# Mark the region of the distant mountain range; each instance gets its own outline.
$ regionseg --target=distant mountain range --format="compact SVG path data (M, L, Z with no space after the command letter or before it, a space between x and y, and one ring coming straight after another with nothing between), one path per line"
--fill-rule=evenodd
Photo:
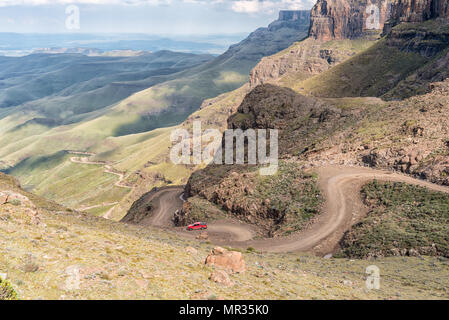
M54 47L52 48L40 48L35 50L30 54L64 54L62 53L71 54L81 54L89 56L114 56L118 57L131 56L137 56L151 53L151 51L131 50L119 50L105 51L93 48L83 48L79 47L73 48L62 48Z
M120 199L128 192L122 188L116 188L108 181L115 178L104 174L102 167L71 163L67 150L87 151L109 164L124 156L138 160L138 168L142 159L137 156L141 147L166 129L157 129L179 124L202 105L203 101L238 88L248 81L251 69L264 57L279 52L307 36L310 23L310 14L306 11L283 11L278 19L266 28L259 28L238 44L233 45L223 54L217 57L165 51L122 57L86 56L96 52L74 49L75 53L47 54L40 53L18 58L0 57L0 162L2 168L17 176L27 188L72 206L94 203L105 196ZM92 41L89 45L104 51ZM77 188L81 183L89 189ZM127 166L122 169L126 172L132 168ZM68 53L73 49L61 50Z
M71 115L79 115L97 110L121 100L133 93L142 90L162 81L166 76L203 63L214 57L210 55L197 55L185 53L177 53L169 51L160 51L136 56L113 57L105 56L90 57L79 53L53 54L35 54L18 58L0 57L0 64L2 68L0 72L0 108L17 107L22 110L35 111L46 117L50 117L56 120L68 120Z
M117 50L150 51L154 52L164 50L178 51L190 53L197 53L222 54L232 44L237 42L244 38L248 34L212 35L170 36L163 36L140 34L32 34L0 33L0 55L13 56L23 56L29 54L38 49L45 48L72 48L95 49L103 52Z

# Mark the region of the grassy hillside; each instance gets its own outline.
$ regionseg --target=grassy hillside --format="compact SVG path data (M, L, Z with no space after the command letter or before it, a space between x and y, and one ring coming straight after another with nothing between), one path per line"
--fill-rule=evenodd
M213 247L209 242L190 240L181 240L174 234L158 229L145 229L120 223L116 223L79 212L72 212L20 189L11 177L0 174L0 192L13 194L9 203L0 206L0 239L4 245L0 247L0 273L6 273L9 283L6 288L9 296L13 289L21 299L259 299L439 299L447 297L445 290L449 278L447 261L430 258L417 259L413 257L378 259L375 263L381 270L381 290L367 290L365 285L366 269L372 262L343 259L324 259L304 254L271 254L249 251L242 251L248 270L242 273L229 275L235 285L227 287L208 279L214 268L204 264L204 260ZM14 201L20 196L21 202Z
M190 211L184 213L192 222L199 221L193 217L201 217L202 207L206 207L205 200L209 201L219 208L228 213L229 218L237 216L240 220L255 224L264 230L266 236L272 237L277 236L285 236L306 228L309 224L319 213L323 199L316 183L316 176L306 173L295 163L290 163L281 161L276 175L263 177L258 174L259 166L211 165L204 169L194 172L188 182L189 197L194 197ZM209 216L207 221L217 218ZM203 199L203 206L199 205Z
M386 45L386 41L384 38L372 47L340 65L327 72L311 78L296 86L301 93L324 97L349 97L372 96L380 96L388 92L394 85L430 60L416 53L410 52L403 52L396 48L391 48Z
M449 257L448 237L449 233L449 196L443 193L431 192L423 188L397 183L372 182L364 187L362 191L366 203L371 209L367 216L347 233L342 240L342 256L364 258L369 257L408 255L438 255Z
M385 37L372 47L328 71L306 80L295 85L295 89L304 94L325 97L336 97L383 96L390 99L405 98L415 94L428 92L428 84L433 81L442 81L446 73L444 59L447 52L449 32L449 23L444 21L437 21L431 20L420 24L401 24L397 26Z
M193 116L204 119L208 126L222 126L229 114L230 105L237 106L244 94L244 88L222 97L218 94L238 88L247 81L250 69L264 56L278 52L306 35L309 23L299 24L293 26L289 23L272 25L268 28L258 29L242 42L233 46L224 54L197 67L168 76L156 76L151 79L165 82L134 94L122 101L97 110L87 110L83 101L87 100L94 105L98 104L95 98L113 99L123 89L114 87L116 83L94 90L96 80L101 81L102 77L80 83L62 91L70 96L55 97L55 110L68 117L63 121L53 121L39 112L55 112L47 97L33 102L34 107L15 109L7 108L0 120L0 153L1 165L6 171L19 177L24 185L40 194L70 206L93 205L110 202L111 196L119 200L131 190L132 200L124 200L126 208L139 196L149 188L168 183L185 183L193 168L172 165L168 159L171 127L181 123L193 112L199 108L205 98L220 97L211 99L217 107L202 110ZM96 154L90 158L108 162L117 170L125 172L127 184L136 187L128 190L114 188L115 177L104 173L100 167L69 164L69 156L59 157L64 150L87 151ZM144 82L136 80L125 82L130 85L139 85ZM66 102L78 104L71 109L66 107ZM94 89L87 95L82 92L88 89ZM84 187L78 187L78 183L82 183ZM88 192L89 187L95 192Z

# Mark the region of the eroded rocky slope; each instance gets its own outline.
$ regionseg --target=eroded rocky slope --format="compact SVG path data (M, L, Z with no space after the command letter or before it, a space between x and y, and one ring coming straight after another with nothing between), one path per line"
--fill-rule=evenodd
M319 0L313 8L311 12L311 19L310 36L316 40L325 41L335 39L339 40L346 39L353 39L368 35L375 35L376 31L381 31L389 17L391 12L391 0L376 0L372 1L364 0Z
M259 64L250 72L250 87L253 88L260 84L270 83L290 86L294 82L298 83L311 77L322 73L343 62L371 46L374 42L366 40L351 40L331 41L325 42L317 41L312 38L308 38L275 55L263 58Z
M319 211L310 199L318 199L319 193L314 193L314 182L306 172L311 168L337 164L363 166L397 171L415 176L438 184L449 185L449 123L441 117L449 111L449 81L433 84L431 93L401 101L387 103L377 99L317 99L301 96L289 89L268 85L258 86L247 95L235 114L228 119L228 127L234 129L259 129L274 128L279 130L279 150L282 163L276 177L261 178L255 166L232 166L212 165L193 173L185 190L188 196L201 197L222 208L230 215L265 228L270 236L284 235L305 227ZM303 211L292 213L291 206L311 209L307 212ZM303 221L292 225L292 221ZM279 203L289 204L279 207Z

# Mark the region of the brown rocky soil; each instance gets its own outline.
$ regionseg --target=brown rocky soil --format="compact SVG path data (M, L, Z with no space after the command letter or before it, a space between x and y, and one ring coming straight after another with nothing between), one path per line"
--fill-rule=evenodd
M291 46L287 49L275 55L263 58L259 64L250 72L250 88L254 89L257 85L269 83L291 87L309 78L322 73L330 69L347 60L376 42L365 39L363 40L345 40L322 42L312 38L308 38Z
M212 251L207 257L204 264L221 268L230 272L237 273L241 273L247 270L246 264L241 253L236 251L230 251L221 247L215 247Z
M326 150L310 156L308 159L317 164L324 162L353 163L370 166L376 168L391 169L418 177L439 184L449 185L449 147L448 143L449 131L449 122L445 114L449 113L449 81L432 84L432 91L426 95L413 97L403 101L390 103L385 107L368 115L365 119L327 142Z

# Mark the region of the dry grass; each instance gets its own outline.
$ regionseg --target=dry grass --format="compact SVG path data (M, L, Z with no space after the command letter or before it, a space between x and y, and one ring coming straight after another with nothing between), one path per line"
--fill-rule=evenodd
M446 298L449 275L448 262L434 258L392 258L373 261L338 259L328 260L308 255L288 254L271 254L248 251L243 254L249 270L244 273L231 275L234 286L225 287L207 280L213 268L204 265L205 258L213 247L210 243L178 239L174 234L156 229L148 229L112 222L85 214L68 211L25 193L33 201L38 204L38 223L29 210L33 208L31 202L20 206L5 205L0 207L0 272L7 273L12 285L21 299L179 299L222 297L226 299L353 299ZM381 289L370 291L365 288L366 266L377 264L381 270ZM73 282L70 276L74 267L80 270L80 288L68 286ZM3 179L10 179L2 175L1 188L18 189ZM31 261L38 267L27 273L23 265ZM198 254L193 255L184 250L188 245L198 249Z

